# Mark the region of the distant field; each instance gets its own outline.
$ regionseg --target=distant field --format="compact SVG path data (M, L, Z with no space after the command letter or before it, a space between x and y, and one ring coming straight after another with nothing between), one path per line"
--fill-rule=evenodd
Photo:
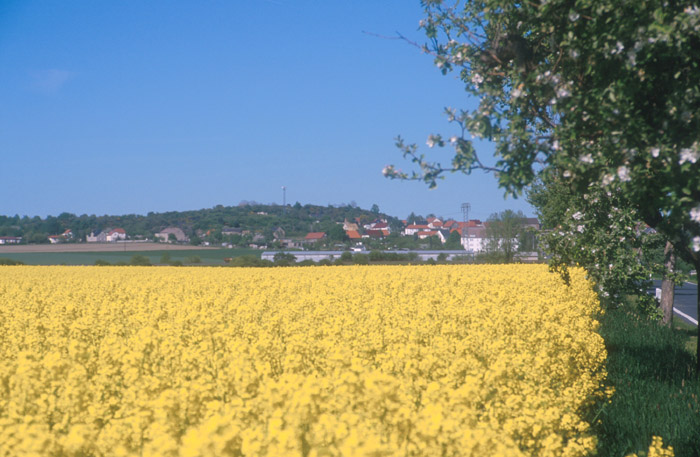
M170 251L177 250L216 250L219 248L204 248L188 245L180 245L148 242L146 243L134 243L130 242L124 243L116 242L118 243L77 243L55 244L6 245L0 246L0 256L5 256L6 253L35 253L39 252L44 253L69 252L102 252L127 251L159 251L166 250Z
M33 265L94 265L96 260L103 260L110 263L127 262L135 255L147 256L152 264L158 264L165 253L169 254L171 261L179 261L186 264L187 257L199 256L202 265L224 265L223 258L247 255L253 255L260 256L261 250L250 249L203 248L192 246L168 245L156 243L132 244L83 244L4 246L0 247L0 258L7 258L20 261L26 264Z

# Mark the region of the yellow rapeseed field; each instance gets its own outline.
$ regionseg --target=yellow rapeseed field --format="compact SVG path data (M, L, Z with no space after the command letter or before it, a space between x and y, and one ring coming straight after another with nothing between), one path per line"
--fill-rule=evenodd
M603 393L605 350L597 330L598 301L582 270L573 270L569 287L543 266L410 266L302 267L263 269L144 267L0 267L0 456L307 456L583 456L595 449L595 440L581 414Z

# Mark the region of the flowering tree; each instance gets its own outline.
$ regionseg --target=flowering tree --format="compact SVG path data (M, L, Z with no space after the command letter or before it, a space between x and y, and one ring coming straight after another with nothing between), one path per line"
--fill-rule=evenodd
M444 73L458 71L467 91L480 100L476 110L447 110L448 121L458 124L462 133L447 140L438 134L428 137L428 147L453 147L455 156L447 167L431 161L418 151L417 146L398 139L397 144L405 156L418 165L419 171L408 174L389 166L383 171L387 177L425 180L431 187L447 172L469 173L478 169L495 173L501 186L513 194L520 194L543 167L558 170L574 191L585 193L591 185L623 194L638 216L672 243L677 254L700 270L700 61L700 8L687 1L650 0L641 2L538 0L515 2L504 0L458 1L424 0L425 16L420 25L429 40L422 48L433 55L437 66ZM484 138L494 142L497 160L493 166L480 158L471 137Z
M567 278L569 265L576 264L584 267L594 282L602 299L616 303L625 295L637 295L640 307L647 313L658 314L655 300L647 294L653 274L671 278L664 266L654 262L654 253L663 248L663 239L654 231L650 230L642 223L635 209L629 205L623 195L604 190L597 186L591 186L585 194L573 193L567 183L551 173L543 173L542 177L528 190L528 199L537 210L542 227L541 240L549 256L550 266ZM664 310L664 319L670 319L671 315Z

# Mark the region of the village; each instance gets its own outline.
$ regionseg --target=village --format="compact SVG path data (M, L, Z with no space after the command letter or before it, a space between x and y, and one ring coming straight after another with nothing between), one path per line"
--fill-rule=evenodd
M421 220L391 220L381 217L368 221L360 217L344 219L325 231L311 231L302 236L288 236L283 226L274 227L266 233L262 230L225 226L220 229L194 230L191 237L181 227L169 226L153 234L152 238L141 235L130 236L124 228L113 227L92 231L82 239L74 235L71 229L47 237L50 244L71 243L133 243L158 242L172 244L192 244L204 247L227 247L242 246L255 249L302 250L325 250L329 249L352 250L365 250L369 248L397 249L406 247L419 250L433 249L444 249L461 250L474 254L487 250L489 241L496 236L488 230L490 222L477 219L462 221L431 216ZM520 233L536 233L541 228L537 218L521 218L520 223ZM22 237L2 236L0 244L22 244ZM406 243L413 239L413 244Z

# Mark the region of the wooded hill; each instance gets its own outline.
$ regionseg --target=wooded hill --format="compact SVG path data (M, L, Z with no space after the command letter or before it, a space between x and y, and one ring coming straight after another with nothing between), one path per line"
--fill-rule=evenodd
M334 206L302 205L298 202L292 206L268 205L253 203L244 203L237 206L228 206L218 205L213 208L179 212L175 211L160 213L150 212L146 215L108 215L100 216L83 214L79 216L69 213L62 213L57 216L40 217L0 216L0 236L22 237L22 243L48 243L48 235L60 235L70 228L76 241L84 241L87 235L111 228L123 228L129 238L153 238L154 234L168 227L177 227L183 230L195 245L199 242L201 234L209 232L212 241L222 240L221 228L238 228L271 237L273 231L280 226L285 232L287 237L303 236L312 231L327 231L347 219L353 221L357 217L364 223L373 221L379 218L386 219L391 227L400 228L400 222L397 218L375 211L366 210L355 206Z

